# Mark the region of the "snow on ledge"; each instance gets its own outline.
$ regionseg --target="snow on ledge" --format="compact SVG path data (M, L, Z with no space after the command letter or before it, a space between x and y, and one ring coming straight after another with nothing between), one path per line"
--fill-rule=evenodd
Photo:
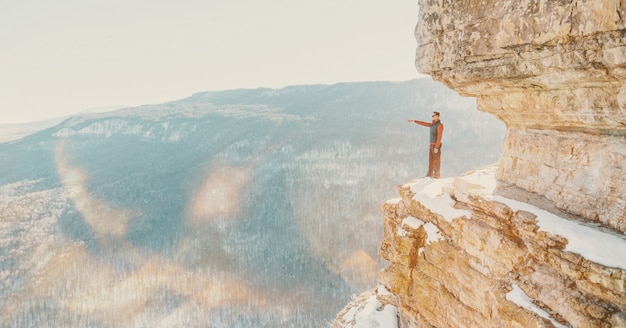
M568 240L565 251L575 253L589 260L602 265L626 270L626 236L602 230L598 227L566 219L527 203L504 197L494 194L497 182L495 175L497 168L496 164L472 172L467 175L457 178L457 181L462 181L471 185L471 194L489 200L505 204L514 211L524 211L534 214L540 231L545 231L553 235L563 237Z
M549 320L555 327L560 328L567 328L567 326L561 324L555 320L545 311L534 304L529 296L517 285L513 284L512 286L513 288L510 292L506 294L506 299L536 314L541 317Z
M540 231L545 231L551 233L552 235L564 237L568 240L565 251L576 253L591 261L605 266L619 268L626 271L626 236L603 231L596 227L585 225L575 221L565 219L529 204L499 196L494 195L487 198L494 201L502 203L508 206L514 211L518 211L522 210L534 214Z
M427 234L426 245L444 239L441 234L441 232L437 226L430 222L426 223L419 219L411 216L405 218L398 227L398 233L401 237L406 235L406 231L404 229L404 225L414 230L416 230L423 226Z
M497 165L491 165L471 172L457 179L465 182L475 186L478 189L473 190L472 194L493 194L493 193L497 186L497 180L495 176L497 169Z
M449 222L457 218L465 216L467 218L471 217L471 213L466 210L455 209L454 206L456 202L448 193L444 191L444 188L449 188L453 185L454 178L440 179L422 178L413 183L406 184L405 187L409 187L414 194L413 199L419 202L433 212L442 216Z

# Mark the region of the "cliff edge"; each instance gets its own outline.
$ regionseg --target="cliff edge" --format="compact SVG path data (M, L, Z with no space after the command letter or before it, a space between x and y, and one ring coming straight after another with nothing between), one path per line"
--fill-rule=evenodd
M401 197L383 204L385 230L379 253L390 265L379 274L380 286L374 293L382 309L389 305L396 307L398 320L385 323L393 327L626 327L626 1L470 0L449 1L419 0L419 20L415 31L418 44L416 68L465 96L476 97L479 110L492 113L507 124L507 133L499 163L456 178L415 180L398 187ZM334 327L368 327L367 321L376 311L357 311L366 308L356 300L337 316Z

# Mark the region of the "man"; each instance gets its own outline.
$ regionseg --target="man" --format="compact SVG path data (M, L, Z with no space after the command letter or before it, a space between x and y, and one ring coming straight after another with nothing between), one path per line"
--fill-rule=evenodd
M432 122L428 122L416 120L407 120L408 122L412 122L423 126L430 127L430 136L429 159L429 166L428 170L427 177L436 178L436 179L440 178L440 164L441 152L442 138L444 126L440 120L440 113L436 111L432 115Z

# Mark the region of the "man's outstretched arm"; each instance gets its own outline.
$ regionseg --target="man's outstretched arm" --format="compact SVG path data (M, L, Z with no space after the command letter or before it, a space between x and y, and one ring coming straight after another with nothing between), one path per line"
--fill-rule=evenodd
M408 122L412 122L417 124L420 125L428 127L432 126L430 122L421 121L417 120L413 120L410 119L406 121Z

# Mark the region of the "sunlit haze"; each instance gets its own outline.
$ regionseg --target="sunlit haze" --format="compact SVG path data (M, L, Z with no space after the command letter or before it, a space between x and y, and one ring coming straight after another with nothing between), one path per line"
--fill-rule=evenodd
M200 91L263 87L278 88L289 85L381 80L401 81L419 77L414 65L416 42L412 33L417 20L417 5L415 1L346 0L294 1L154 1L141 0L83 1L74 0L50 1L25 0L4 3L0 12L0 123L35 121L72 114L87 110L165 102L186 97Z

